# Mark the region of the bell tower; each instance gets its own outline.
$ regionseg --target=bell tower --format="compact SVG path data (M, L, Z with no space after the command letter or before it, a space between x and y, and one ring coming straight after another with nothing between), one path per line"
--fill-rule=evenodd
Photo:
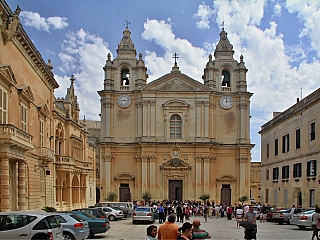
M109 90L125 92L138 90L145 85L148 77L147 73L147 69L142 58L142 53L139 54L139 59L136 59L137 54L133 43L130 36L132 34L128 28L129 21L126 21L126 28L123 32L123 36L122 39L118 45L117 53L117 57L112 60L110 52L108 54L106 63L103 69L105 73L104 86L104 90Z

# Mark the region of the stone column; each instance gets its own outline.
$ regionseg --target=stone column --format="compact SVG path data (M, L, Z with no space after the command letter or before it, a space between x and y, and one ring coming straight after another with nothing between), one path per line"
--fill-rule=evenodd
M202 103L198 101L196 103L196 138L201 138L201 124L202 126L201 121L201 107Z
M20 161L19 163L18 161L18 200L19 210L27 210L26 197L26 190L25 192L26 186L26 179L25 166L25 162Z
M209 137L209 102L205 102L204 107L204 137L207 138Z
M143 108L143 132L142 136L144 137L147 136L148 133L147 132L148 128L147 127L148 123L147 108L148 103L147 102L143 102L142 104Z
M141 103L137 103L137 137L142 137L142 128L143 124L142 117L142 105Z
M1 212L6 212L11 210L10 207L10 199L11 201L10 192L10 185L9 166L9 159L7 158L2 158L1 161L1 183L0 187L1 203Z
M205 156L204 163L204 170L203 168L204 176L204 193L207 194L209 193L209 167L210 167L209 163L210 159L209 161L209 156L207 156L206 158Z
M141 158L142 164L142 169L141 173L142 179L141 178L142 184L142 193L143 193L148 190L147 187L147 185L149 182L147 178L147 156L142 156L142 160Z
M151 105L150 116L151 114L150 119L150 136L153 137L155 136L156 122L156 114L155 110L156 106L156 102L154 101L153 101L149 104Z
M150 159L150 187L151 189L149 190L154 191L156 190L155 186L156 184L155 177L156 173L155 164L155 156L151 156Z
M198 192L199 193L201 192L202 184L202 176L201 172L202 158L201 156L196 156L196 185L195 193L196 191L196 196L198 196Z
M112 156L110 155L104 155L102 160L104 164L104 175L103 175L100 176L100 178L103 184L105 189L104 188L105 196L103 196L103 201L105 197L107 197L106 195L108 192L113 190L112 188L111 190L112 177L111 168ZM105 178L103 179L102 180L102 176Z

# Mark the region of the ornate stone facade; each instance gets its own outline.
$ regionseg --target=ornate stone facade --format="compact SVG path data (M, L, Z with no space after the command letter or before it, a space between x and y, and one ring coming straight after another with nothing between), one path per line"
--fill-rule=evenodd
M123 33L123 38L119 44L117 50L118 56L112 60L109 53L104 69L105 74L104 89L99 92L101 100L101 134L99 143L100 161L98 190L100 194L100 200L104 201L110 191L118 193L118 201L140 201L143 193L147 191L151 193L153 199L197 199L203 194L210 194L212 200L218 203L222 202L235 204L242 195L250 196L250 170L251 150L253 146L250 141L250 98L253 94L247 91L246 71L242 55L239 62L233 58L234 51L225 31L221 30L220 39L214 54L215 60L210 54L201 82L191 78L181 72L176 61L169 73L147 84L147 69L142 59L142 53L136 60L136 52L131 37L131 33L127 27Z

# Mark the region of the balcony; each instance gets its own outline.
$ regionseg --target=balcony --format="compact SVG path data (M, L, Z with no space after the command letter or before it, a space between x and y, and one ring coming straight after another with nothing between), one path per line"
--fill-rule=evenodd
M223 87L221 88L223 92L231 92L231 87Z
M41 160L49 161L53 161L54 157L54 153L53 150L50 149L46 147L37 147L36 152L37 150L37 155L39 156Z
M55 161L54 162L57 168L57 170L61 170L77 172L88 172L93 170L92 167L92 163L90 162L85 162L78 160L74 159L74 157L70 156L66 156L56 155Z
M23 150L23 151L27 151L33 149L34 147L32 143L33 136L21 130L15 126L11 124L0 124L0 143L1 145L14 146L19 148Z

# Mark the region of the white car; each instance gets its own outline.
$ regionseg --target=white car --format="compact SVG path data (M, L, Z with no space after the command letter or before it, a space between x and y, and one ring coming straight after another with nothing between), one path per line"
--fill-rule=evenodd
M42 239L63 240L63 230L61 225L54 214L55 213L28 212L30 211L22 212L24 211L16 211L12 212L0 212L0 239L6 239L4 240L13 239Z

